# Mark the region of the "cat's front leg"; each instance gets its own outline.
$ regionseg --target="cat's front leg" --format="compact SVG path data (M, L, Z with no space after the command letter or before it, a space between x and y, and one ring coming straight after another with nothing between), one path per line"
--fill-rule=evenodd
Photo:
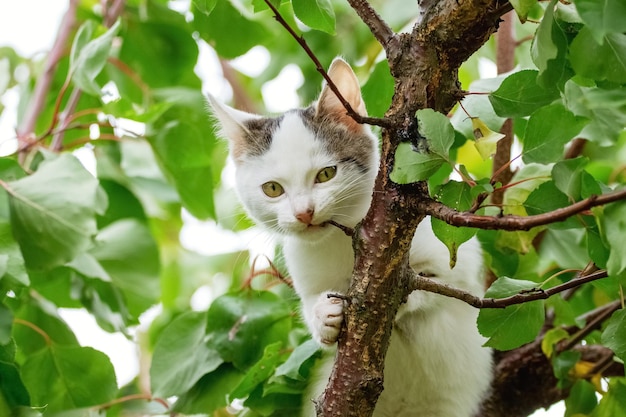
M313 316L309 326L313 336L322 346L329 346L336 343L341 327L343 320L343 299L334 296L329 292L325 292L319 295L313 306L312 310Z

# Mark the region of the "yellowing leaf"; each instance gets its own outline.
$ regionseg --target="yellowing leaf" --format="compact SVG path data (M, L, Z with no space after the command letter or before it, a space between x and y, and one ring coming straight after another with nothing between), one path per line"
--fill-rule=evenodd
M588 379L593 385L597 392L601 393L605 392L603 388L601 383L602 375L596 372L596 373L590 376L590 372L594 369L595 363L581 360L577 362L574 366L571 371L572 376L577 379Z
M486 124L476 117L471 117L472 122L473 132L475 139L475 146L483 159L484 160L489 159L496 152L497 142L506 136L505 135L494 131L488 128Z

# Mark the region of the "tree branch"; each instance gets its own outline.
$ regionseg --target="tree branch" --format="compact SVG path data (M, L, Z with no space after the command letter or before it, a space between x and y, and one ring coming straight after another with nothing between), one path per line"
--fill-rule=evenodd
M268 7L273 11L275 19L285 28L304 50L316 66L316 70L322 75L330 88L342 104L346 110L348 115L358 123L365 124L374 125L387 128L391 126L391 122L384 118L378 118L362 116L355 111L349 103L343 96L326 71L315 54L310 48L303 37L303 36L297 34L294 29L289 26L276 7L268 0L264 0Z
M458 289L429 278L416 274L411 277L410 284L410 290L421 290L435 293L463 301L472 306L479 309L488 308L504 308L509 306L537 300L546 299L556 294L582 285L586 283L605 278L608 276L606 270L600 270L587 275L577 277L565 283L546 289L537 288L529 290L504 298L481 298L474 295L463 290Z
M27 109L23 120L17 131L18 142L20 150L28 149L31 142L36 137L34 133L36 122L42 112L46 97L51 85L57 65L65 53L66 46L76 23L76 11L80 0L70 0L68 8L62 20L57 37L49 54L42 74L37 80L31 101Z
M389 41L396 35L386 23L371 6L366 0L348 0L348 2L356 12L364 23L367 25L374 36L386 51Z
M570 217L581 213L593 207L599 206L626 199L626 189L602 195L593 196L575 203L569 206L541 214L530 216L523 216L509 215L501 217L478 215L468 212L460 212L430 198L425 196L421 202L421 209L427 214L454 226L461 227L472 227L481 229L514 231L529 230L535 227L563 221Z

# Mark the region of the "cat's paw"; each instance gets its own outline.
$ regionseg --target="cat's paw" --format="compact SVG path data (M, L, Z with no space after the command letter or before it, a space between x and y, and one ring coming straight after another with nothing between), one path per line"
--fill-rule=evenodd
M336 342L340 331L343 320L343 299L336 297L328 296L328 293L324 293L319 296L313 308L314 320L314 337L323 345L330 346Z

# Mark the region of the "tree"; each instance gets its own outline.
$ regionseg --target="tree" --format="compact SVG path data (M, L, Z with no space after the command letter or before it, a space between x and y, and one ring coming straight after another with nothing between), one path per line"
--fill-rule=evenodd
M620 1L539 2L528 0L423 1L419 6L400 1L276 1L194 0L183 13L161 0L115 0L99 2L71 0L54 46L42 63L1 48L0 61L6 86L21 91L16 153L0 158L0 415L123 415L127 414L293 415L300 403L303 386L318 353L294 313L297 307L278 253L268 268L250 268L242 252L207 257L182 248L178 236L183 223L181 207L197 219L216 219L224 227L238 231L249 226L219 176L225 164L224 144L215 139L195 70L200 43L216 50L237 107L261 107L260 89L289 63L298 63L306 81L300 91L305 103L315 95L327 65L338 53L357 65L370 118L354 118L381 128L383 160L376 184L378 193L366 218L356 230L344 230L355 237L356 263L344 331L340 339L335 373L319 409L327 416L369 416L382 385L381 371L388 334L395 312L409 291L417 289L455 297L481 309L477 327L498 352L492 391L484 403L481 416L523 416L565 398L567 415L626 416L624 297L626 209L624 189L626 10ZM411 273L405 266L407 246L416 226L427 214L454 259L455 248L476 234L483 245L491 286L482 300ZM88 309L104 330L131 335L144 311L159 303L161 311L148 330L137 335L142 356L153 360L130 385L118 388L110 361L103 353L81 345L57 311L59 307ZM272 56L269 64L257 78L235 70L228 61L260 44ZM208 310L194 311L189 300L201 286L210 286L214 295ZM485 59L496 61L500 76L480 79L480 66ZM346 361L346 353L358 358L368 345L381 353L363 364ZM90 173L76 156L76 150L93 154L96 169ZM361 234L381 227L391 232L363 241ZM375 323L352 344L361 322ZM29 70L27 80L15 78L17 67ZM374 319L368 312L375 308L385 313ZM383 291L390 302L380 306ZM361 285L366 274L373 285Z

